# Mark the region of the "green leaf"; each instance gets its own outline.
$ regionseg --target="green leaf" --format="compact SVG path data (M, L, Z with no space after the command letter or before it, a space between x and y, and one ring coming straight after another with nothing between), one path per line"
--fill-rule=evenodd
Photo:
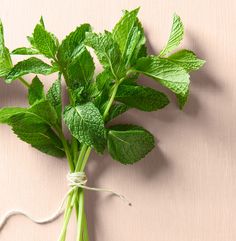
M137 22L137 16L139 9L139 8L129 12L127 10L124 15L121 19L116 25L113 30L112 33L114 39L118 44L121 52L124 57L129 45L131 42L132 36L134 35L133 31L134 32L133 28L134 28Z
M164 49L160 52L159 56L162 57L166 55L172 51L176 48L177 48L183 38L184 32L184 27L182 22L179 16L175 14L174 13L172 27L168 42Z
M4 108L0 109L0 123L8 123L9 119L13 116L20 113L24 113L25 112L25 108L15 107L6 107L8 108Z
M91 26L88 24L82 24L81 26L77 27L75 31L71 32L62 42L62 43L59 47L57 56L61 64L65 66L67 65L73 55L74 51L81 45L85 38L85 33L91 31Z
M102 91L103 90L112 83L113 79L112 73L108 70L104 70L104 71L98 74L96 78L96 83L98 90Z
M3 77L5 77L9 72L12 67L12 63L9 51L5 46L4 37L4 32L3 25L0 19L0 78Z
M59 77L52 85L49 90L46 96L46 97L49 102L54 108L57 114L59 120L61 123L62 107L62 94L61 81Z
M76 88L80 86L84 86L90 82L92 80L95 68L94 62L92 57L89 52L85 47L81 47L80 49L69 64L68 65L67 69L69 81L69 87L73 89Z
M25 112L12 116L8 122L15 134L22 140L26 142L42 152L46 153L53 156L60 157L64 157L65 154L63 148L62 144L60 140L55 133L50 127L44 120L30 112Z
M70 131L72 135L76 138L81 142L91 147L94 147L98 152L102 152L104 150L106 141L105 136L105 129L103 119L99 111L93 103L89 102L82 105L77 105L76 107L70 106L66 106L64 113L64 120Z
M185 50L181 50L169 56L168 59L169 59L174 62L181 66L188 72L195 70L197 70L203 66L205 62L204 60L197 58L197 57L194 52L187 50L183 49Z
M60 140L47 122L48 120L41 116L35 111L30 108L30 109L15 107L10 107L6 108L0 109L0 123L4 123L10 125L17 136L22 140L30 144L34 147L41 151L50 155L62 157L64 156L64 151ZM45 112L47 111L45 108Z
M106 117L106 122L108 122L122 114L126 112L129 108L126 104L120 103L115 103L111 106L107 119Z
M112 157L114 159L124 164L133 164L141 159L154 148L155 143L154 142L154 138L150 132L141 127L132 125L118 125L110 128L108 135L108 151Z
M147 56L149 57L144 57L139 59L135 67L134 66L135 70L148 76L153 78L158 81L158 82L172 91L176 94L184 96L188 93L188 89L190 81L189 79L189 75L184 68L173 62L167 59L156 57L158 56Z
M120 85L117 92L115 99L127 105L128 106L136 108L145 111L154 111L163 108L170 103L167 97L164 93L158 91L151 88L137 85Z
M113 75L114 79L119 79L124 76L125 72L124 65L122 65L121 58L121 53L118 45L112 38L112 37L111 33L107 32L103 34L98 34L100 35L91 32L87 33L86 34L85 44L94 49L97 56L100 62L103 66L105 69L109 69Z
M29 88L28 89L28 100L30 105L32 105L36 102L45 98L44 91L44 87L41 81L40 80L37 76L35 76Z
M34 45L39 51L41 53L47 57L50 58L54 58L56 54L58 47L58 41L55 36L51 33L45 30L44 26L41 24L37 24L35 28L33 33Z
M10 83L18 78L22 76L30 73L39 74L48 75L56 71L56 69L37 58L33 57L30 58L19 62L11 69L11 70L7 76L5 81L7 82L5 83Z
M31 48L22 47L18 48L12 51L12 54L19 55L35 55L39 54L39 51L37 49Z

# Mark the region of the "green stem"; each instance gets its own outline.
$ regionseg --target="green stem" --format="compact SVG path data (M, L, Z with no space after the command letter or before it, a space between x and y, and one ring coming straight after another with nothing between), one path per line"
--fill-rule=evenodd
M82 223L83 229L83 241L89 241L88 230L87 225L87 221L86 217L85 210L83 210L83 221L82 219L83 225Z
M83 223L84 207L84 192L82 189L79 194L79 210L77 227L77 239L75 240L80 241L82 240L82 233Z
M30 86L30 85L26 80L21 77L18 78L21 83L27 88L31 87Z
M116 95L119 84L119 82L118 82L114 85L114 89L113 89L111 97L109 101L103 114L103 119L105 120L108 114L114 100L115 96Z

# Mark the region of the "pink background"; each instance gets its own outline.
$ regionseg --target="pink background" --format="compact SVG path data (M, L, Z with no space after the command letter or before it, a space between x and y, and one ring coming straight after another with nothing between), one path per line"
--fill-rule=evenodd
M118 199L101 193L86 192L86 203L91 241L213 241L227 241L236 240L236 150L235 146L236 136L235 112L236 94L236 2L232 0L165 1L157 0L135 1L93 0L80 1L44 0L25 1L1 0L0 7L0 15L4 23L7 43L10 49L28 44L25 36L31 34L42 13L48 29L56 34L60 39L81 23L90 22L96 31L111 29L121 15L121 9L131 9L141 5L140 17L148 36L152 53L157 53L167 40L174 11L180 15L185 25L185 37L182 46L193 50L201 57L207 60L205 67L199 72L192 74L191 96L188 104L183 112L179 111L172 96L172 103L166 108L158 112L144 113L134 110L130 111L116 121L130 122L142 125L154 134L158 141L158 147L142 161L133 166L123 166L113 160L107 155L102 157L95 154L91 156L87 172L90 185L105 187L109 187L126 195L134 204L131 208ZM0 214L11 208L22 208L39 217L45 217L54 210L67 190L65 176L68 170L66 161L53 158L43 154L17 139L7 126L0 126ZM36 225L22 217L13 217L0 234L0 241L48 241L57 240L62 220L43 226ZM26 105L26 91L20 83L16 82L10 86L0 82L0 106ZM68 240L75 240L75 222L71 222ZM159 88L158 84L147 79L143 79L148 85ZM48 87L54 77L46 78L44 84Z

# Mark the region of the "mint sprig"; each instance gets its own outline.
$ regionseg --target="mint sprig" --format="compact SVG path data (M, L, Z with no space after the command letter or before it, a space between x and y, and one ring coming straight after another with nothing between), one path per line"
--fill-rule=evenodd
M155 137L143 127L131 124L115 125L110 125L112 120L132 108L147 112L156 111L163 108L169 104L169 99L165 93L138 83L139 77L144 75L149 77L174 93L182 110L187 101L190 91L190 72L201 68L205 62L197 57L192 51L184 49L173 52L178 47L184 35L184 28L180 17L174 14L170 36L167 43L158 55L150 55L147 49L144 29L137 16L140 8L125 12L112 31L105 31L101 33L95 33L90 25L86 23L79 26L60 42L54 34L48 31L42 17L36 26L31 36L27 37L30 45L17 48L10 53L5 45L3 27L0 21L0 76L8 84L18 80L28 89L28 107L7 107L0 109L0 123L8 124L19 138L44 153L54 156L67 158L71 172L83 172L92 149L101 154L107 151L113 159L123 164L133 164L140 160L150 152L155 147ZM75 188L68 197L68 202L64 217L63 227L58 241L65 241L68 223L74 206L77 214L78 228L77 241L88 241L87 229L84 208L84 200L83 189ZM46 94L44 87L44 76L55 72L59 74ZM95 63L92 52L94 52L103 69L99 74L95 72ZM14 64L12 60L13 55L30 55L30 57ZM63 80L66 86L65 92L68 97L68 103L62 103L62 92ZM29 74L35 74L31 82L26 81L24 77ZM68 138L64 132L64 126L66 126L70 134Z

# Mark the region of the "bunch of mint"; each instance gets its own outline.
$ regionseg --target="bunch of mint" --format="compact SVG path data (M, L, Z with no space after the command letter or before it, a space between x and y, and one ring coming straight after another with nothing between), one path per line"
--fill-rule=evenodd
M172 28L167 44L158 55L148 55L144 30L137 16L139 9L125 11L122 17L111 32L107 31L103 33L94 33L89 24L83 24L78 27L60 42L55 35L47 31L42 17L35 28L32 35L27 37L31 47L21 47L10 52L6 46L4 40L2 23L0 23L0 76L9 84L18 79L28 90L29 108L15 107L8 107L0 109L0 122L10 125L14 133L21 139L40 151L53 156L62 157L66 156L71 172L83 171L92 149L99 153L103 153L107 150L113 159L123 164L133 164L141 159L155 147L154 138L152 134L141 126L131 124L113 125L106 125L112 120L131 108L135 108L147 112L159 110L169 104L169 99L164 93L137 83L140 74L145 75L172 91L176 95L179 106L181 110L188 100L190 80L189 72L201 68L205 61L198 59L193 52L185 49L172 53L179 45L184 35L183 25L179 16L174 15ZM82 188L77 188L69 195L63 225L59 240L62 241L66 239L66 231L73 207L76 209L78 225L77 241L88 241L86 218L84 210L84 196ZM58 77L46 94L42 81L37 75L48 75L58 72ZM95 76L95 65L90 52L92 48L103 67L103 71ZM69 97L69 103L64 107L62 101L62 78L66 85L66 91ZM34 56L19 62L14 65L11 58L14 55ZM65 123L71 134L70 141L65 137L62 127ZM23 77L28 74L36 74L30 84ZM45 63L45 56L49 61ZM43 61L38 57L43 56Z

